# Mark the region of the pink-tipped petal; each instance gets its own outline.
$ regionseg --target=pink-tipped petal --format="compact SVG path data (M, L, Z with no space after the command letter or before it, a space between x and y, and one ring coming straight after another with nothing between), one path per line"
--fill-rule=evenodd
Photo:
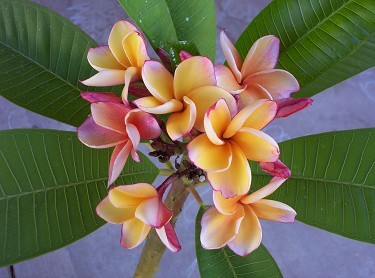
M258 84L252 83L251 84L247 84L245 90L241 93L238 95L239 99L239 110L243 109L247 106L252 104L259 100L266 99L273 100L273 98L271 94L263 87Z
M120 242L122 246L128 249L132 249L138 246L144 241L148 234L151 228L151 227L143 223L143 222L136 218L133 218L129 220L124 222L122 228L121 238Z
M121 104L106 102L101 102L99 103L92 103L91 108L92 116L96 124L108 129L114 131L125 134L125 115L131 110L126 106Z
M237 83L241 83L242 77L241 71L242 65L242 59L240 55L237 50L226 35L223 29L220 34L220 42L223 53L232 72L236 79Z
M158 195L157 197L151 198L144 201L139 204L135 212L135 217L139 219L144 223L151 226L159 229L169 222L173 215L173 212L166 207L162 202Z
M121 94L122 100L125 104L128 104L128 96L130 84L141 80L141 72L139 68L134 67L130 67L126 69L125 74L125 78L124 87Z
M174 91L175 99L180 100L180 101L192 91L202 86L209 86L216 85L216 81L214 69L212 62L208 58L200 56L195 56L180 63L176 69L174 79Z
M84 123L78 128L78 137L81 142L88 146L92 148L106 148L114 146L122 143L127 141L127 137L120 133L102 127L96 124L91 115L90 117L86 119Z
M116 95L116 94L108 92L109 93L104 93L92 92L86 91L88 92L82 92L81 95L82 98L90 102L90 103L105 102L122 103L122 102L121 98Z
M111 51L108 46L102 46L98 47L89 49L87 57L89 62L92 67L98 71L101 71L107 69L120 70L124 70L124 66L119 63L113 55Z
M109 197L113 205L119 208L136 207L144 201L158 196L156 189L152 185L145 183L136 183L138 184L123 185L115 187L109 191Z
M138 83L139 84L131 84L128 89L128 93L129 93L137 98L143 98L141 97L151 96L151 95L147 88L142 84Z
M159 137L161 133L161 129L156 119L151 115L139 109L133 109L126 115L125 119L125 123L126 125L130 124L134 125L137 129L139 133L142 140L148 140L153 139Z
M182 63L183 61L192 57L193 57L190 53L184 50L182 51L180 51L179 56L181 60Z
M161 229L156 229L156 231L160 238L167 248L173 252L177 252L181 250L181 246L179 242L176 234L173 227L170 223L167 223L165 226L160 228Z
M278 38L272 35L268 35L257 40L253 45L249 51L244 61L241 72L243 77L245 78L250 75L257 72L274 69L276 65L278 60L279 50L279 45L280 43Z
M238 202L243 196L236 196L232 198L224 198L220 192L221 191L213 191L213 201L216 208L219 212L226 215L230 215L234 213L236 211Z
M294 209L287 205L278 201L268 200L263 199L251 204L251 207L259 219L268 220L281 222L288 223L292 223L295 221L296 213Z
M231 117L229 109L224 99L220 99L220 100L209 108L206 113L204 119L204 125L207 136L213 144L218 145L223 145L224 141L222 140L224 131L225 131L231 120Z
M148 96L150 97L145 97L135 100L134 103L136 105L142 110L149 113L154 114L165 114L182 111L183 109L183 105L180 101L173 99L165 103L163 103L158 100L154 97L152 96Z
M125 83L125 70L105 70L99 72L90 78L80 82L87 86L113 86L123 84Z
M128 123L130 124L126 125L126 131L130 140L132 144L132 149L138 150L136 149L138 148L140 141L140 135L138 130L135 125Z
M130 141L127 142L116 146L111 156L109 168L109 171L108 186L114 183L121 173L122 170L125 165L132 148L132 145Z
M308 107L313 103L313 99L309 98L283 98L285 99L280 99L275 102L277 102L278 110L276 115L275 118L280 118L289 116L304 109Z
M263 171L268 173L274 176L284 178L286 179L290 177L291 176L291 172L289 168L283 163L279 160L278 160L274 162L260 162L259 164Z
M242 92L246 89L246 85L240 85L237 81L231 70L225 66L221 65L217 65L213 68L215 68L215 72L218 86L224 89L232 94L238 94Z
M240 225L243 220L244 216L244 211L242 206L238 206L238 208L234 213L230 215L226 215L222 214L214 207L209 208L203 215L201 221L202 228L200 238L202 246L206 249L216 249L221 248L233 240L236 236L238 232Z
M270 181L271 182L258 190L245 197L241 199L241 202L245 204L249 204L254 203L270 195L281 186L286 179L281 178L277 177L275 177Z
M243 256L247 255L259 247L262 239L262 232L259 220L255 214L249 206L243 206L244 212L244 217L239 228L237 236L230 242L228 243L228 247L234 252L238 255Z
M191 161L198 167L204 170L209 171L222 171L228 169L232 160L232 152L230 144L226 142L222 145L216 145L212 143L209 139L206 134L201 134L193 140L187 145L188 155Z
M122 42L123 48L128 59L130 63L133 67L141 68L146 60L149 60L150 58L147 52L147 48L143 39L139 32L132 32L125 37Z
M135 208L118 208L113 205L110 201L109 197L108 196L100 202L96 208L96 212L98 215L100 217L106 221L113 224L119 224L124 222L134 217L135 213Z

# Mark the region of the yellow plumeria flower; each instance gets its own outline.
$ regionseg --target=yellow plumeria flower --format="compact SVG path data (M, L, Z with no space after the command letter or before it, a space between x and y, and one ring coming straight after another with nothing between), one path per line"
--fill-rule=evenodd
M88 86L110 86L124 84L124 88L122 94L123 102L127 104L127 100L129 85L133 82L141 80L141 69L145 61L150 59L147 50L145 43L139 31L129 22L123 20L116 23L113 27L108 40L108 45L90 49L87 58L92 67L99 72L87 80L82 81L82 83Z
M203 119L205 113L208 108L220 99L225 99L228 105L231 116L237 112L237 104L235 98L229 93L223 89L216 86L216 79L213 64L207 57L196 56L187 59L180 63L176 69L174 77L161 63L154 61L147 61L142 70L142 77L145 85L150 92L152 96L145 97L135 100L134 103L141 109L146 112L154 114L164 114L173 113L167 121L166 128L169 135L174 141L190 132L193 127L202 132L204 131Z
M262 239L262 231L259 219L283 222L286 223L294 222L296 213L292 208L285 204L277 201L264 199L263 198L273 193L286 179L274 177L269 184L249 195L237 196L233 198L226 199L218 192L213 192L214 206L208 209L204 214L201 221L202 228L200 238L202 246L207 249L216 249L224 247L226 245L237 254L241 256L245 256L259 247Z
M188 154L191 161L198 167L206 171L208 179L213 189L221 192L225 198L246 194L249 191L251 182L251 172L247 159L260 162L276 162L279 156L279 149L277 144L274 139L260 130L268 124L274 117L277 111L277 107L276 102L264 99L247 106L232 118L227 104L225 100L221 99L206 112L204 119L204 126L206 133L200 135L190 142L187 146Z

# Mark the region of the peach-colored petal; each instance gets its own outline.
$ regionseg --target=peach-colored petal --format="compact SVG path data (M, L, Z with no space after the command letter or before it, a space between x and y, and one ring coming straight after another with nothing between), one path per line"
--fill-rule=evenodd
M232 72L236 79L238 83L241 83L242 77L241 73L242 63L242 59L240 55L237 50L226 35L223 29L220 34L220 42L223 53Z
M231 198L237 195L244 195L249 191L251 182L251 172L250 167L246 158L240 148L235 144L231 142L232 156L232 160L230 166L226 171L215 172L207 171L207 177L210 183L214 190L220 191L224 198ZM220 157L212 154L213 158L220 159Z
M295 77L287 71L278 69L264 71L255 73L249 76L244 80L244 84L250 84L254 83L259 85L266 89L267 91L275 100L285 98L289 98L291 93L299 90L299 84Z
M125 80L125 70L105 70L99 72L93 76L81 82L82 83L87 86L113 86L117 85L124 84Z
M101 102L99 103L92 103L91 108L92 116L96 124L111 130L121 133L125 134L125 118L126 114L131 110L124 105L115 103L105 102Z
M176 140L185 135L189 133L193 127L196 119L196 107L194 103L188 97L184 96L183 100L185 104L182 112L173 113L168 119L166 125L166 129L168 134L172 140Z
M266 99L262 99L255 102L247 106L240 111L232 120L228 126L223 136L226 138L230 138L243 127L253 128L259 130L268 124L273 119L275 115L277 110L277 106L275 102Z
M232 153L230 143L226 142L222 145L216 145L212 143L209 139L206 134L201 134L193 140L187 145L188 155L191 161L198 167L204 170L209 171L222 171L228 169L232 160Z
M137 207L140 203L148 199L153 198L158 196L156 189L152 185L145 183L139 183L135 184L125 185L115 187L109 191L109 197L113 205L119 208L133 207Z
M236 236L232 241L228 243L228 246L232 251L241 256L245 256L247 255L259 247L262 239L262 232L259 220L255 214L249 206L243 206L244 212L244 217L240 225L238 232Z
M279 160L274 161L276 162L260 162L259 164L263 171L275 176L283 178L288 178L291 176L291 172L289 168L283 163Z
M113 205L110 201L108 196L100 202L96 208L96 212L98 215L100 217L106 221L110 223L117 224L119 224L134 217L135 213L135 208L118 208Z
M88 146L92 148L106 148L114 146L127 141L127 137L123 134L102 127L96 124L91 115L90 117L86 119L84 123L78 128L78 137L81 142Z
M265 220L277 221L286 223L290 223L294 222L296 215L295 210L289 206L283 203L276 201L263 199L251 204L251 207L257 216L259 218Z
M214 69L212 62L206 57L199 56L195 56L180 63L176 69L174 79L174 94L176 99L182 101L183 97L188 95L193 90L202 86L216 85L216 81Z
M160 228L161 229L156 229L156 231L159 236L161 240L166 246L167 248L173 252L177 252L181 250L181 247L176 234L173 227L170 223L167 223L165 226Z
M273 162L277 160L280 153L279 148L275 140L264 132L255 129L249 128L242 128L233 136L231 138L241 149L247 159L254 161L263 162Z
M102 46L98 47L89 49L88 53L87 58L91 66L98 71L101 71L106 69L123 70L124 70L124 66L123 66L116 60L108 46Z
M130 66L131 66L130 62L125 53L122 42L125 37L131 33L137 31L136 27L134 26L130 23L124 20L121 20L116 23L113 27L109 36L108 44L113 54L118 61L120 63L126 68Z
M122 99L119 97L114 93L106 92L101 93L95 92L91 92L87 91L81 93L81 97L86 100L90 102L90 103L105 102L122 103Z
M127 142L116 146L112 153L110 161L109 170L108 186L114 183L121 173L125 165L132 148L132 145L130 141Z
M128 95L130 84L141 80L141 72L139 68L134 67L130 67L126 69L125 73L125 77L124 88L123 88L121 96L122 96L122 101L125 103L123 104L128 104Z
M243 196L236 196L232 198L224 198L220 192L221 191L213 191L213 201L216 208L220 213L227 215L233 214L236 211L238 202Z
M122 42L123 48L128 59L130 63L130 65L135 67L140 68L142 67L145 61L150 59L149 55L148 55L146 46L142 36L141 36L139 32L133 32L125 36L125 37Z
M174 98L173 85L173 75L160 63L156 61L146 61L144 66L142 70L142 77L145 85L151 94L158 100L162 103L167 102Z
M136 151L138 148L140 141L140 135L138 129L133 124L130 124L126 125L126 131L130 140L132 144L131 155L134 161L135 160L136 162L140 162L140 160L139 156Z
M224 143L223 139L223 134L231 120L231 117L229 109L224 99L220 99L218 102L211 106L207 111L204 118L204 126L207 136L213 144L218 145L223 145Z
M237 81L231 70L227 67L222 65L217 65L213 68L215 68L215 72L218 86L224 89L232 94L238 94L242 92L246 89L246 85L241 86Z
M243 92L238 95L239 99L239 110L243 109L247 106L252 104L257 101L263 99L267 99L272 100L273 98L267 90L258 84L252 83L248 84L246 84L246 88Z
M223 247L236 237L241 223L244 217L244 209L240 205L234 214L228 215L221 214L217 209L213 206L206 211L203 215L201 221L202 228L200 238L202 246L206 249L217 249Z
M242 203L247 204L253 203L258 201L268 196L278 189L286 179L281 178L277 177L275 177L271 179L270 183L266 185L258 190L243 198L241 200Z
M272 35L268 35L261 38L256 41L251 48L248 53L244 61L241 71L243 78L245 78L250 75L257 72L274 69L276 65L278 60L279 50L279 45L280 43L278 38Z
M121 238L120 242L122 246L128 249L130 249L134 248L138 246L144 241L148 234L151 228L151 227L143 223L143 222L136 218L133 218L129 220L124 222L122 228Z
M237 113L237 103L234 97L229 93L223 89L219 87L215 86L202 86L189 93L188 96L195 104L197 109L197 117L194 126L198 131L204 132L204 116L207 110L220 99L224 99L228 106L230 113L232 117Z
M135 214L136 217L146 224L159 229L169 222L173 215L173 212L166 207L162 202L158 196L151 198L146 200L140 203L137 208Z
M145 97L135 100L134 103L136 105L142 110L149 113L154 114L165 114L182 111L183 107L183 105L180 101L173 99L165 103L162 103L154 97L152 96L148 96L150 97Z
M161 129L156 119L151 115L139 109L131 109L125 118L125 123L126 125L130 124L134 125L137 129L139 133L142 140L146 140L153 139L159 137L161 133Z
M308 107L313 103L313 99L309 98L283 98L285 99L280 99L275 102L277 102L278 110L276 115L275 118L280 118L289 116L304 109Z

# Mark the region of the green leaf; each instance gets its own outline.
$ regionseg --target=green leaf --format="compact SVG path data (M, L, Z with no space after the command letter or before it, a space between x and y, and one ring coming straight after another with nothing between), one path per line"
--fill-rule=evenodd
M57 249L67 245L89 234L105 223L96 215L95 208L107 194L108 165L111 153L111 149L91 149L83 145L78 139L76 133L60 131L31 129L27 129L0 131L0 266L16 263ZM142 163L135 163L130 158L116 184L126 184L140 182L147 182L151 183L158 174L158 170L147 157L141 155Z
M190 43L186 41L180 41L170 44L169 48L169 52L170 60L173 70L181 63L181 60L179 56L180 52L184 50L185 51L194 56L198 56L199 52L194 44Z
M193 43L197 47L200 54L208 57L213 61L215 60L216 36L216 29L215 6L213 0L154 0L140 0L136 1L128 0L119 0L120 4L122 5L129 15L138 25L147 37L154 49L162 48L167 50L168 44L180 41L187 41Z
M270 198L288 204L297 211L297 220L312 226L353 239L375 244L375 129L359 129L326 133L296 138L279 144L281 152L281 160L291 168L292 175ZM252 164L253 179L252 184L254 190L268 183L269 177L260 170L256 165Z
M1 12L0 21L0 95L20 106L45 116L75 126L80 125L90 113L89 104L80 97L80 92L88 90L93 91L98 91L98 89L89 88L83 85L78 81L86 79L96 72L89 64L86 57L88 49L97 45L93 40L76 26L61 16L48 9L26 0L0 0L0 8ZM113 88L101 88L102 91L113 91Z
M279 67L291 72L297 79L301 86L301 91L295 94L296 97L303 97L312 96L342 81L375 65L375 56L373 52L375 41L375 0L333 0L315 1L293 0L275 0L268 5L254 20L241 35L236 44L242 56L245 57L253 43L259 38L268 34L272 34L280 38L281 42L280 46Z
M195 236L197 260L201 277L205 278L228 277L283 277L274 259L264 246L261 243L260 247L245 257L238 256L227 247L215 250L207 250L202 247L200 242L201 220L203 214L206 208L202 206L198 213L196 221L196 231Z

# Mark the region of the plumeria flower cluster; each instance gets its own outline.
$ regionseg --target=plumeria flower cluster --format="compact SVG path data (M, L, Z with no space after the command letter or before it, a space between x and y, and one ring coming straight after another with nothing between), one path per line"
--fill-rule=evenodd
M91 114L78 129L78 137L86 145L93 148L114 148L110 161L108 182L109 190L108 196L97 206L97 214L109 223L122 224L121 246L131 249L142 243L147 236L151 228L155 228L161 240L171 251L176 252L181 248L171 222L174 213L163 204L163 195L175 180L183 178L190 180L190 185L207 180L213 189L213 205L202 216L201 244L208 249L217 249L226 245L239 255L247 255L260 245L262 234L259 219L286 222L293 222L297 212L285 204L264 198L276 190L292 173L279 159L280 151L276 141L261 130L276 118L288 116L310 105L313 100L306 98L291 98L290 94L299 90L299 83L289 72L275 68L278 60L279 40L272 35L259 38L251 48L244 60L222 30L219 41L229 66L215 65L206 57L192 55L185 51L180 52L181 63L172 71L165 51L160 49L162 63L149 57L143 35L128 21L119 21L114 26L109 36L108 45L88 50L88 61L99 72L81 83L91 86L104 86L123 85L121 97L113 93L82 92L82 97L91 103ZM158 187L145 183L113 186L123 169L128 158L141 162L137 150L141 140L150 140L154 150L149 154L164 163L175 157L183 156L182 163L175 160L175 172ZM253 192L251 188L252 175L248 160L258 162L262 170L273 176L270 183ZM135 97L129 100L129 93Z

